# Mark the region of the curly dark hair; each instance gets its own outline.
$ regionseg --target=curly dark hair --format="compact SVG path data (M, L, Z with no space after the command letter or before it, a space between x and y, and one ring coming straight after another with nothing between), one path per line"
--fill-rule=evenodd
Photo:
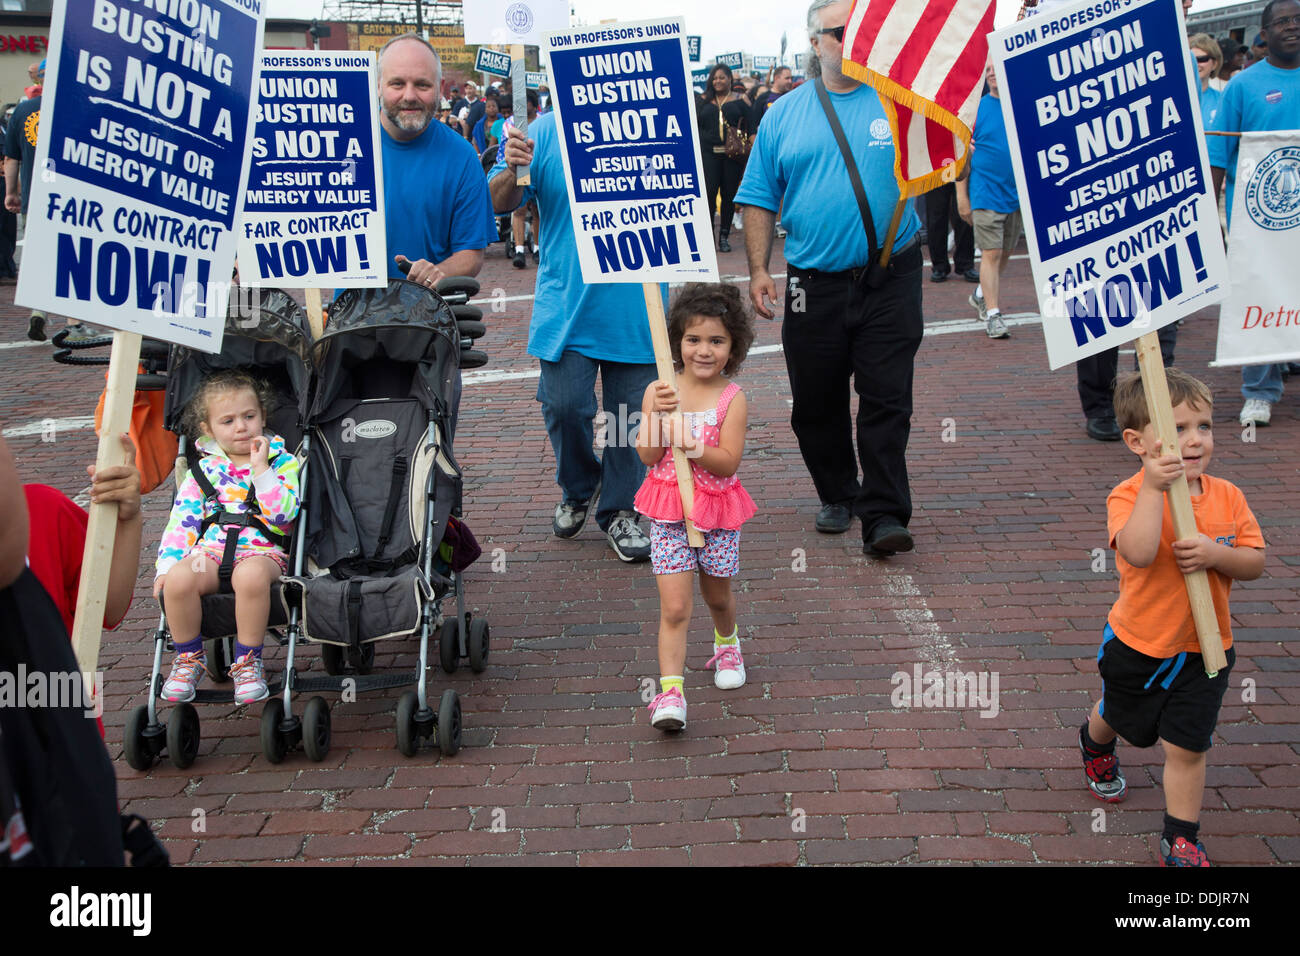
M719 283L687 283L677 294L671 302L667 318L669 340L674 366L680 372L683 368L681 344L688 327L701 317L718 318L731 338L731 350L723 375L732 376L739 370L755 338L752 319L746 310L739 289L734 285Z
M721 73L725 73L729 82L729 89L734 88L734 74L730 67L724 64L716 63L710 70L706 82L706 87L702 97L707 101L715 102L717 98L717 93L714 87L714 80L717 74Z
M182 423L188 436L195 437L204 434L201 426L207 422L209 405L214 396L227 392L252 391L257 398L264 420L268 417L274 403L273 393L265 382L240 369L228 369L215 372L204 379L186 409Z

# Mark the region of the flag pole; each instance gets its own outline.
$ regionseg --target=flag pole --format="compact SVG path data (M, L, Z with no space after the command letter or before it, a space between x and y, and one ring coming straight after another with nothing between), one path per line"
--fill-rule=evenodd
M907 200L906 196L900 194L900 199L895 209L881 253L880 264L882 268L886 268L889 264L898 231Z

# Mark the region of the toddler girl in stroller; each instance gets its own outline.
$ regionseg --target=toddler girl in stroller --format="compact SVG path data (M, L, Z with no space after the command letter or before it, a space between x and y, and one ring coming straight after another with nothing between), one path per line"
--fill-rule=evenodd
M270 586L287 569L289 540L299 507L298 462L279 436L264 432L270 400L265 387L243 371L225 370L207 377L187 410L192 432L202 433L195 446L204 455L180 486L159 549L153 595L162 595L176 655L161 697L172 702L192 701L206 662L201 634L201 597L221 591L223 583L234 591L237 628L236 660L230 672L235 682L235 703L244 705L269 697L262 665L262 650L270 609Z

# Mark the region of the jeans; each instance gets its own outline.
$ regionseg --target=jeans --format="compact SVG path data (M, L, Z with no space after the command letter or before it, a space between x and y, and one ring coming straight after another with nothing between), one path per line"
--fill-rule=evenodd
M1242 366L1242 396L1246 399L1259 399L1271 403L1279 402L1283 391L1282 374L1285 364L1264 364L1266 365Z
M782 337L793 399L791 425L822 504L846 504L861 520L865 539L881 521L890 518L906 528L912 509L905 456L910 433L914 357L922 341L921 254L918 245L891 265L898 271L879 289L870 290L848 273L822 273L789 266ZM850 380L860 400L855 430L850 414Z
M633 364L593 359L574 351L565 351L557 362L540 361L541 371L537 393L556 462L556 480L566 501L583 502L590 500L599 482L601 489L595 520L604 531L617 511L633 511L633 500L646 471L635 449L635 428L629 437L620 425L632 424L634 413L639 417L645 390L657 375L655 364ZM595 382L598 370L602 380L602 405L606 413L606 446L598 459L593 449L594 433L593 420L597 412Z

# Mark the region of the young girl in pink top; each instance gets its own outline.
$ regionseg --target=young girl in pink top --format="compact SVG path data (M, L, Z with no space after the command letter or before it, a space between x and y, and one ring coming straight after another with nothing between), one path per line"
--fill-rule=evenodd
M742 390L728 378L741 366L755 335L735 285L689 284L675 298L668 313L668 329L678 388L661 381L651 383L644 396L637 452L650 470L634 501L637 510L651 518L651 559L660 594L661 614L658 643L661 692L650 705L652 726L665 730L680 730L685 726L686 708L683 691L687 633L692 611L694 571L699 570L700 588L715 625L714 655L705 666L715 669L715 685L722 689L738 688L746 682L730 579L737 573L739 528L757 509L736 475L743 454L748 406ZM689 548L672 454L672 447L682 448L690 461L694 484L692 521L705 537L704 548Z

